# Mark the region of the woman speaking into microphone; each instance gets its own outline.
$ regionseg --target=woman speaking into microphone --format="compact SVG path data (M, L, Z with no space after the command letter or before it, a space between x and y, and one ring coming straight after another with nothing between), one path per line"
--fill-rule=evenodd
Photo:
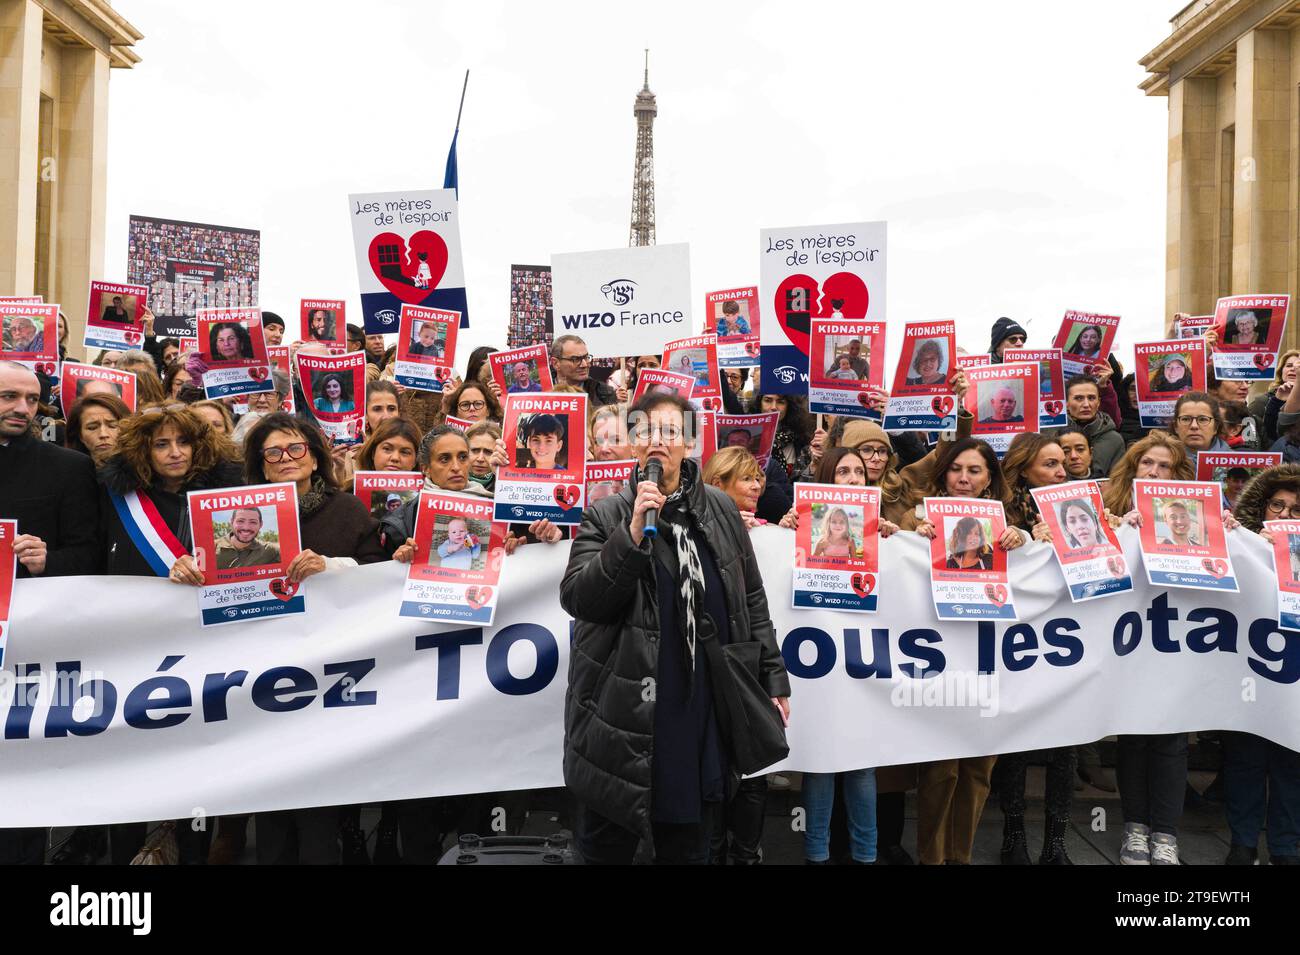
M630 486L586 509L561 586L561 605L575 620L565 719L564 780L580 805L578 845L588 864L630 864L641 838L653 846L656 863L707 864L712 819L743 774L756 772L784 756L783 724L788 715L789 680L777 646L758 567L744 523L730 497L703 482L697 464L687 457L695 436L695 410L680 396L657 393L644 396L629 412L629 430L637 471ZM739 731L741 708L754 729ZM654 464L661 469L657 482L645 479Z

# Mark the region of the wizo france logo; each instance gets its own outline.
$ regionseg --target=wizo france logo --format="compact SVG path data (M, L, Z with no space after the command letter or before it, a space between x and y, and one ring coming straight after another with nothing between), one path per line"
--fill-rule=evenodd
M774 369L773 374L777 380L783 384L791 384L797 379L799 372L794 366L784 365Z
M383 325L388 326L397 325L399 321L399 313L391 309L382 309L374 312L374 317L377 322Z
M629 304L633 300L637 283L633 280L627 279L615 279L601 286L601 291L610 302L620 306Z

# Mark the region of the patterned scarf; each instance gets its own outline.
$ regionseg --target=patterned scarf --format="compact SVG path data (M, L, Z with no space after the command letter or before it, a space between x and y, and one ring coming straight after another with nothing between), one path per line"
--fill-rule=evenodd
M697 612L701 612L704 604L704 574L694 536L694 518L686 504L697 477L697 470L693 462L685 460L682 465L681 478L678 488L668 496L662 509L660 526L666 525L671 533L678 562L677 600L678 612L689 657L689 674L693 679L696 659L697 625Z

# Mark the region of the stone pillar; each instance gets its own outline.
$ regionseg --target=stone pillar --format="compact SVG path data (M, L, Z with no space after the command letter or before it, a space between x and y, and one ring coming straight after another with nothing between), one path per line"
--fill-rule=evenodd
M1233 294L1286 292L1289 288L1290 150L1290 38L1285 30L1252 30L1237 41L1236 121L1232 276Z
M1217 171L1215 166L1216 130L1216 81L1212 78L1188 77L1173 84L1169 96L1169 129L1167 194L1166 325L1178 311L1201 315L1212 308L1215 298L1214 275L1217 198Z
M63 50L58 109L59 187L57 192L55 273L51 287L68 320L70 343L81 342L88 302L88 285L93 278L125 282L125 274L106 275L104 269L104 230L106 211L106 191L109 64L106 54L88 47Z
M0 295L32 295L35 264L35 235L37 195L40 82L43 12L33 0L0 3Z

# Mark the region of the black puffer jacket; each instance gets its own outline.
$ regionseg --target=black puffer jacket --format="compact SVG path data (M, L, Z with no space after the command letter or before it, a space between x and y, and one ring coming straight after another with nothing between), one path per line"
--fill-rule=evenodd
M627 489L586 509L561 586L561 605L576 621L566 696L564 770L566 784L580 803L629 830L649 834L654 702L644 699L644 680L657 674L661 632L654 565L648 537L636 548L628 530L637 476ZM683 477L693 482L684 502L694 515L724 584L730 643L758 641L760 679L771 697L789 697L790 686L769 615L762 579L747 532L730 497L698 480L698 468L688 459L683 462Z
M1265 520L1278 519L1266 513L1267 501L1279 490L1287 490L1300 496L1300 464L1283 464L1260 472L1242 491L1232 512L1244 528L1256 533L1262 531ZM1289 519L1289 515L1282 515L1283 518Z

